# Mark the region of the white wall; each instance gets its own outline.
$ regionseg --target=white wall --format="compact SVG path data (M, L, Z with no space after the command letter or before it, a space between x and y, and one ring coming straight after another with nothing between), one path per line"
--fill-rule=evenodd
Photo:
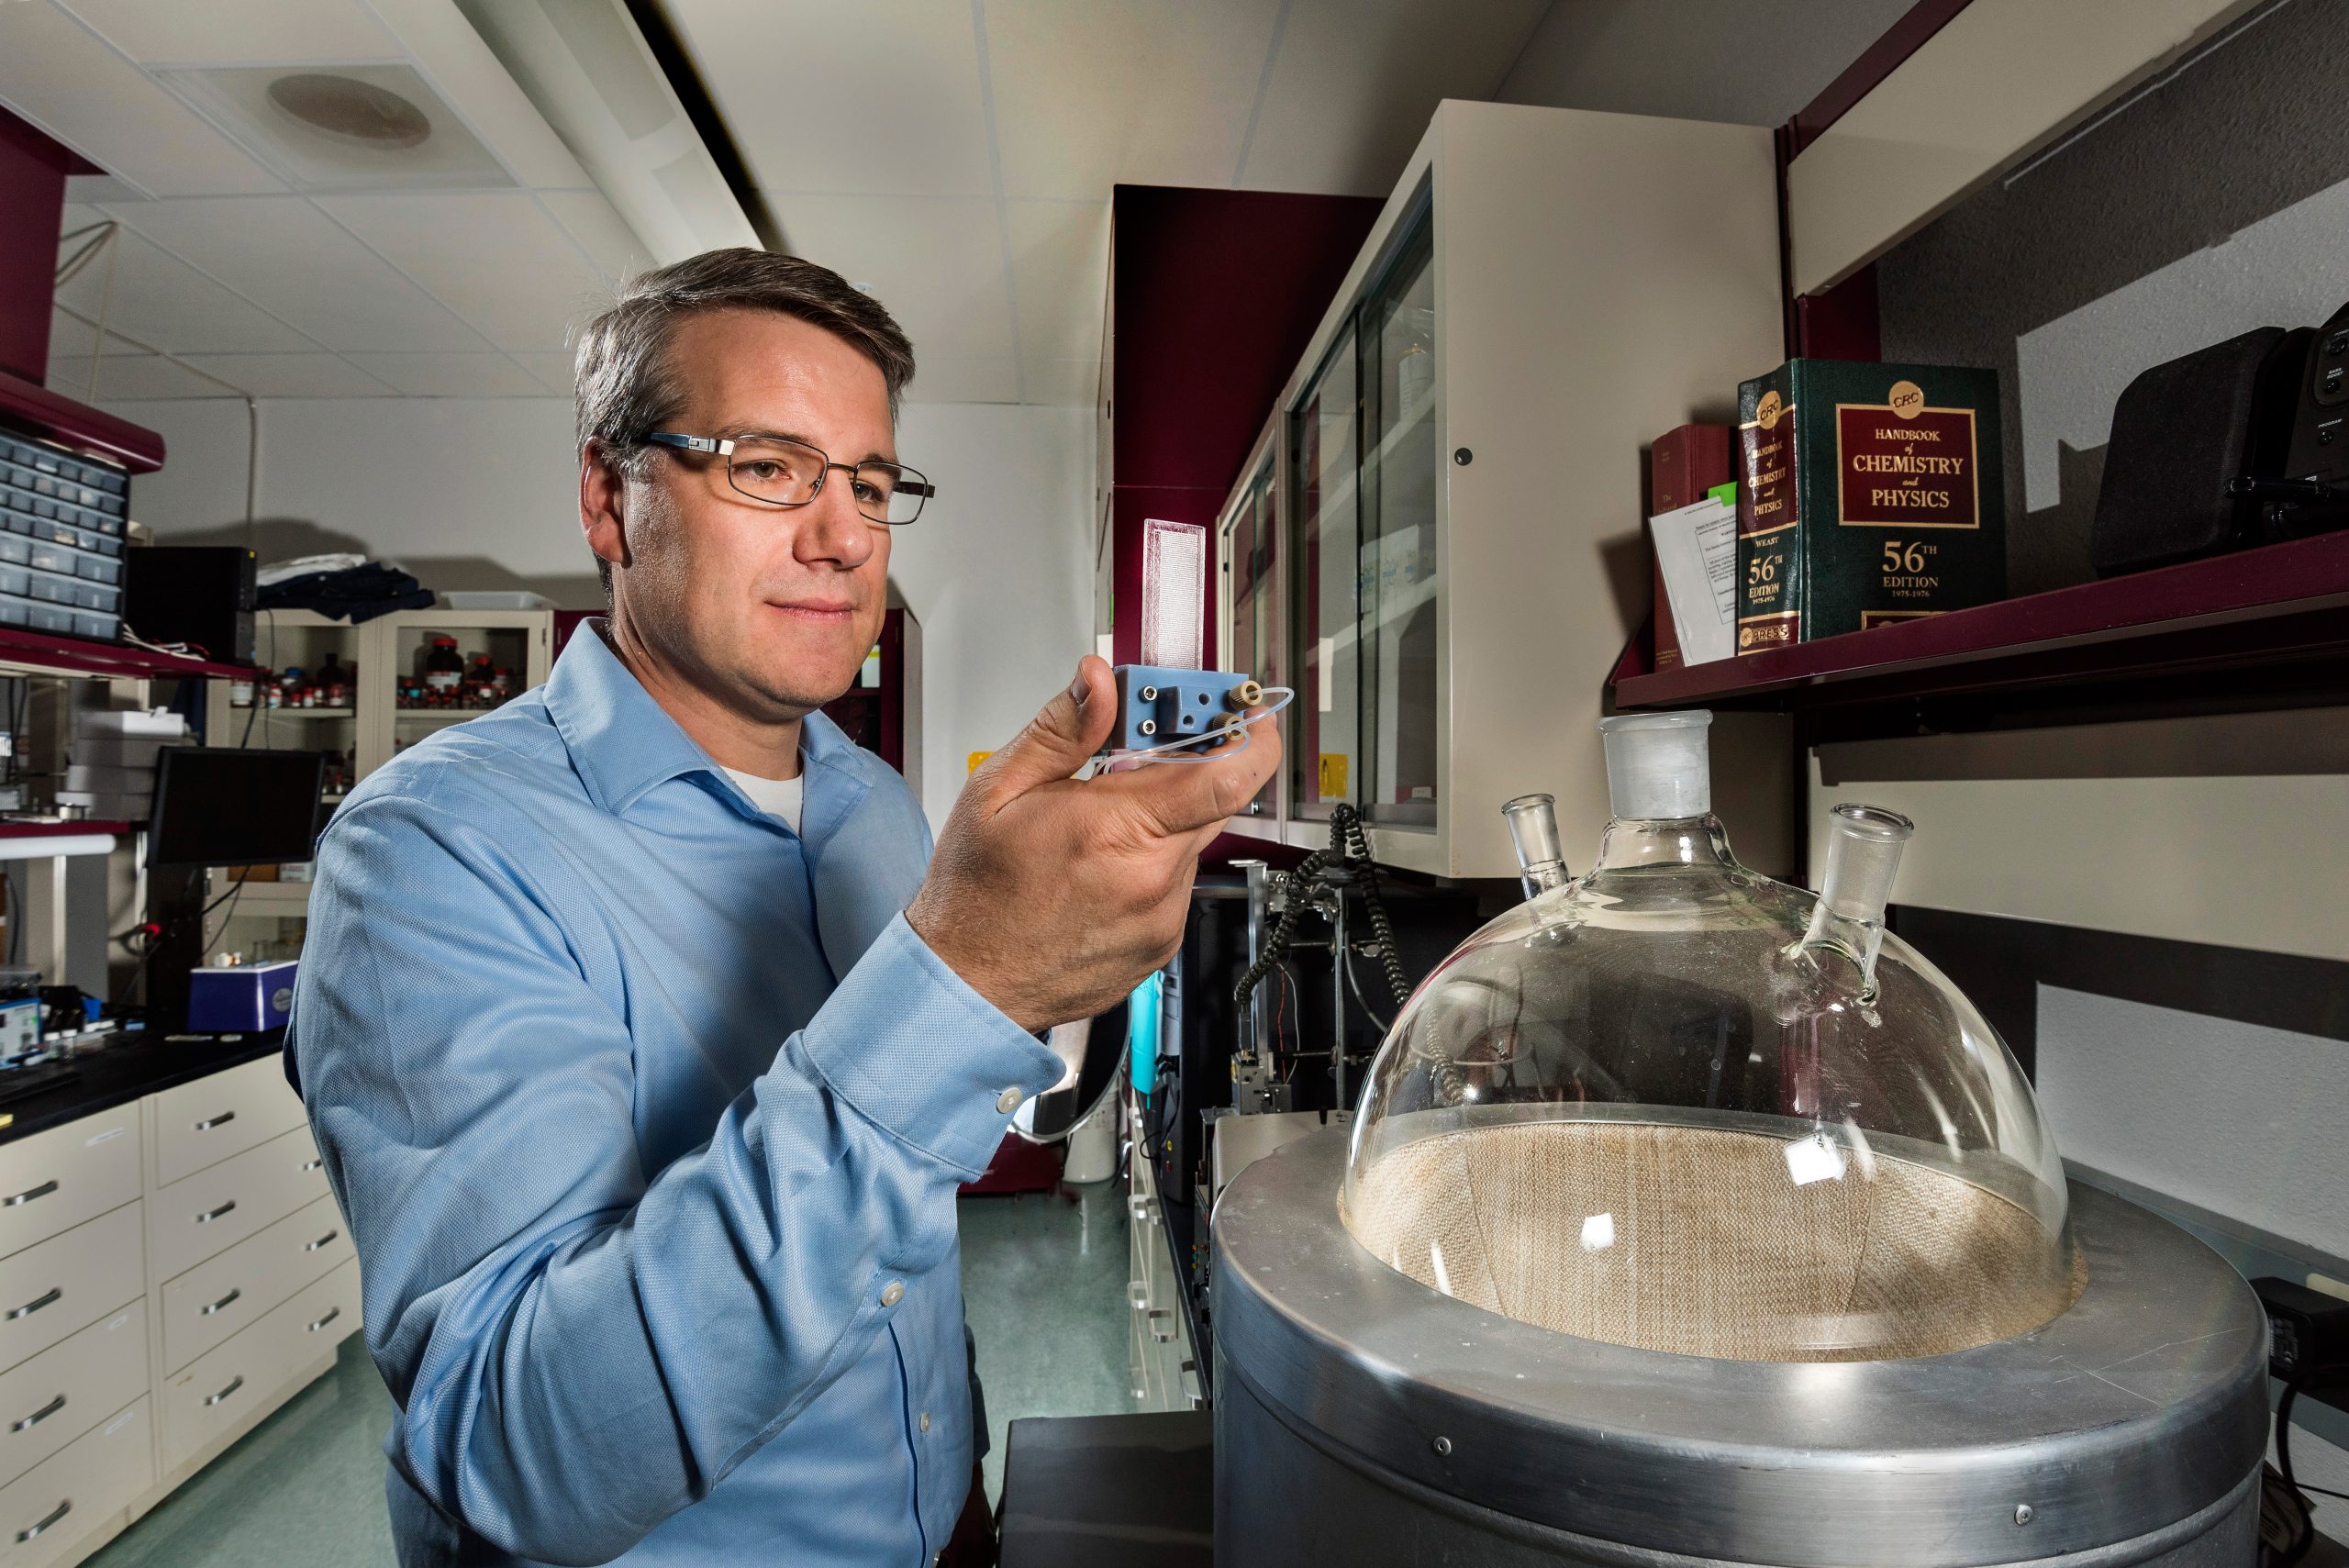
M1090 408L915 403L901 419L900 451L938 480L942 493L918 525L896 535L892 576L924 631L923 797L934 823L942 822L966 774L967 754L1000 746L1066 681L1091 641L1089 503L1095 428ZM577 530L571 403L565 399L269 400L261 404L257 545L264 561L317 550L353 549L395 559L435 588L529 586L574 608L600 604L592 564ZM163 433L171 449L165 469L133 484L133 514L165 538L242 542L247 432L245 406L233 399L110 404L110 411Z

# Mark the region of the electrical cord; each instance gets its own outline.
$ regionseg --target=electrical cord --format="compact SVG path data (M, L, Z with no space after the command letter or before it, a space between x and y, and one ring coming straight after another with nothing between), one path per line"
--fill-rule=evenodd
M1347 802L1332 807L1329 848L1313 851L1285 877L1291 888L1300 888L1332 867L1360 873L1363 896L1386 978L1398 1009L1408 998L1411 987L1399 960L1392 926L1383 904L1377 875L1357 807ZM1297 924L1307 903L1302 897L1291 897L1268 934L1264 948L1235 986L1234 1002L1244 1010L1256 986L1282 963L1295 938ZM1333 962L1346 968L1351 955L1333 953ZM1358 1002L1362 1000L1359 985L1353 986Z

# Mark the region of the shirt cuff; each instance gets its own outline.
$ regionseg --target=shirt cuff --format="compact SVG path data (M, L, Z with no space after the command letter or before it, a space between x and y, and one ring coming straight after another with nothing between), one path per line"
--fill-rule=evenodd
M1056 1084L1065 1070L1058 1056L978 994L929 948L901 914L893 919L801 1034L802 1049L810 1066L839 1096L900 1141L974 1178L985 1171L1019 1104Z

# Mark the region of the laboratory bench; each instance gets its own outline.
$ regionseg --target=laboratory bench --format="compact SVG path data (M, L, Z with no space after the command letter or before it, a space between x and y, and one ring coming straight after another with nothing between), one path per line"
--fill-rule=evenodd
M0 1537L11 1564L72 1564L97 1550L334 1364L338 1346L362 1321L358 1262L298 1097L286 1082L274 1033L137 1040L73 1059L73 1076L0 1108L15 1119L0 1131Z
M275 1058L282 1050L282 1032L172 1038L139 1031L116 1036L108 1045L57 1064L0 1074L0 1146L265 1056Z

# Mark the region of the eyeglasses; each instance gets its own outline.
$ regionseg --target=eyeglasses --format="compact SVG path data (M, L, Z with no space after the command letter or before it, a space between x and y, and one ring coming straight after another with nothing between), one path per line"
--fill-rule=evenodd
M860 514L869 521L892 526L909 524L919 516L925 500L936 495L936 487L918 471L893 462L871 461L856 464L835 462L822 450L807 444L778 437L714 438L655 431L643 438L647 442L680 450L723 457L731 488L751 499L780 507L799 507L810 504L821 491L831 471L838 469L850 473L852 493Z

